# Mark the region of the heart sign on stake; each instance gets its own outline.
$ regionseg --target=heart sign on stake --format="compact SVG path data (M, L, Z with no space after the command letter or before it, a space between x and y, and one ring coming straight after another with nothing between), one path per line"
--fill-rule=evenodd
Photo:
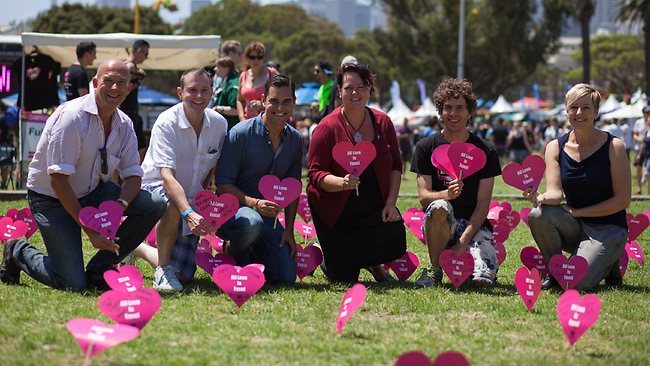
M194 204L199 214L217 229L236 214L239 208L239 203L237 197L229 193L225 193L217 197L215 193L209 190L204 190L197 192L194 198Z
M520 259L523 265L527 267L529 270L536 269L539 273L542 279L548 272L547 267L542 254L534 247L529 246L522 249L520 253Z
M538 298L541 291L541 278L537 269L528 270L524 265L517 270L515 277L515 285L517 290L529 311L532 310Z
M103 277L110 288L117 291L126 292L134 292L141 288L143 283L143 276L137 268L131 265L123 265L117 270L109 270L103 273Z
M549 272L553 275L560 285L562 289L566 290L574 288L584 277L588 271L588 263L585 258L576 255L567 260L561 253L559 253L552 256L549 262Z
M109 239L115 240L123 210L121 205L114 201L104 201L96 208L91 206L83 207L79 213L79 219L82 225L104 236Z
M557 315L568 341L572 345L598 320L601 310L601 301L597 294L588 294L581 298L578 290L568 290L559 299L557 305Z
M106 349L131 340L137 337L140 332L138 328L127 325L108 325L98 320L85 318L77 318L69 321L65 326L76 340L84 355L89 358L94 356Z
M262 288L265 282L265 277L261 269L249 265L243 268L242 267L224 264L217 267L214 271L212 276L215 283L221 290L225 292L239 308L249 299Z
M307 197L305 194L301 194L299 198L299 202L297 214L307 223L311 222L312 216L311 212Z
M498 224L493 227L493 238L496 244L497 243L503 243L507 240L509 236L510 230L509 226L507 224L503 223L504 224Z
M447 249L440 254L439 261L440 266L456 288L460 287L472 273L474 268L474 260L472 256L469 252L465 252L458 254L453 250Z
M212 254L212 248L209 241L206 239L201 239L197 244L196 252L199 253L205 253Z
M469 362L461 352L450 351L439 354L433 362L430 361L427 355L418 351L413 351L402 354L396 361L395 366L470 366Z
M321 249L313 245L310 245L304 248L300 244L296 244L296 254L295 259L297 275L300 280L311 273L322 263L323 259L323 255Z
M477 172L485 166L487 159L485 152L471 144L458 141L455 141L450 144L448 151L449 162L450 161L453 168L456 173L456 177L466 178Z
M537 191L544 174L546 165L544 160L541 156L535 155L528 155L523 161L521 165L515 162L506 165L503 169L503 179L506 184L523 191L532 188L532 191Z
M314 224L308 224L298 220L297 219L294 223L294 230L298 232L303 239L304 239L305 243L309 240L317 236L316 231Z
M650 219L646 216L644 214L640 214L635 216L627 212L626 216L628 227L628 238L631 242L631 240L636 240L650 224Z
M25 222L27 225L27 231L24 238L29 239L38 229L37 223L35 221L31 212L30 208L23 208L17 212L16 217L15 215L15 220L19 220Z
M354 145L346 141L335 144L332 150L332 157L342 168L350 174L359 177L372 162L376 156L376 147L370 142L366 141L362 141Z
M258 187L260 192L264 198L277 204L283 209L297 199L300 195L302 189L302 185L300 181L294 178L288 177L280 181L279 178L273 175L265 175L259 180Z
M418 209L412 210L410 209L405 212L402 215L404 222L407 226L411 226L413 224L422 225L424 219L425 213Z
M132 292L126 292L111 290L105 292L98 298L98 306L100 311L109 318L120 324L126 324L134 326L141 330L158 311L162 303L161 298L157 291L151 288L142 288Z
M632 241L627 242L625 246L625 251L627 254L629 258L631 258L636 261L642 266L644 266L644 252L642 248L641 248L636 240L632 240Z
M417 268L419 264L419 259L413 252L407 251L403 256L393 261L389 262L384 265L391 269L392 269L400 281L405 281L414 273Z
M15 221L10 217L2 217L0 220L0 241L5 242L12 239L16 239L25 235L28 231L28 225L24 222L20 220Z
M352 288L348 289L343 297L338 314L336 323L337 331L340 335L343 329L343 328L353 313L355 313L365 300L366 296L366 288L364 285L357 283Z
M520 210L520 217L523 222L528 226L528 219L529 213L533 210L529 207L525 207Z
M499 265L499 266L505 261L507 256L507 252L505 247L503 243L499 242L496 242L494 246L496 253L497 258Z
M431 156L432 165L441 171L455 179L459 178L458 177L449 159L448 154L449 144L444 144L437 147L434 150Z
M215 269L221 265L226 264L234 266L236 262L232 256L223 253L219 253L214 256L210 253L196 251L195 256L195 262L197 266L198 266L209 274L213 273Z

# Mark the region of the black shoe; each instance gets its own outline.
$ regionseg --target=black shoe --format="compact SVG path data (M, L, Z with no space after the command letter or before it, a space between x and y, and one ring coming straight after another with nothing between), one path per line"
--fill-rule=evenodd
M560 286L556 279L550 274L547 274L542 281L541 288L544 289L548 289L553 288L555 287L560 288Z
M617 287L622 285L623 283L623 278L621 274L619 269L620 265L619 260L617 260L611 270L609 274L605 277L605 281L606 285L611 286Z
M0 281L7 284L20 284L20 275L21 269L15 262L13 255L13 251L15 246L18 241L17 239L13 239L6 242L3 249L3 259L0 265Z

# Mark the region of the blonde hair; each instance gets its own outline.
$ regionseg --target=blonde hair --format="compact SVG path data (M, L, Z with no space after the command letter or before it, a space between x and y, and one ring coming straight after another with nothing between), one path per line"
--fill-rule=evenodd
M596 117L598 114L600 105L601 95L592 85L584 83L580 83L573 86L567 93L565 99L565 105L568 112L568 110L570 105L579 99L586 95L589 95L593 105L595 112Z

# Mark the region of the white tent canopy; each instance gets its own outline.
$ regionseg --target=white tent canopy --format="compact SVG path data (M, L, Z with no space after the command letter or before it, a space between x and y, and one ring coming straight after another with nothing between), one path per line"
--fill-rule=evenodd
M614 95L610 94L608 98L601 105L599 109L600 113L604 114L607 113L611 112L620 108L626 104L618 102Z
M490 109L490 113L506 113L514 111L514 109L512 105L507 101L503 95L500 95L494 104Z
M643 117L642 109L643 105L638 103L633 105L626 105L614 111L602 115L600 119L615 119L639 118Z
M438 116L438 113L435 106L430 98L427 97L421 107L415 112L415 116L418 117L429 117Z
M98 66L103 61L113 58L126 59L130 53L133 42L139 39L145 40L150 44L149 57L141 66L144 70L184 70L194 67L200 67L213 64L218 55L220 44L220 36L178 36L120 33L98 34L56 34L24 32L22 36L22 43L26 52L31 52L36 46L43 53L52 57L65 68L76 61L76 45L83 41L93 41L97 46L97 59L93 65Z
M404 102L401 98L401 93L400 89L399 82L394 79L390 91L392 104L392 108L386 113L391 119L395 126L402 126L404 123L404 119L409 119L413 117L413 113Z

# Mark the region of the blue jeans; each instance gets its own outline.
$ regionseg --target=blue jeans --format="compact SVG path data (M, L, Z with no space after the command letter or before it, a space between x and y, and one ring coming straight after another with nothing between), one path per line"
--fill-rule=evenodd
M265 267L265 278L270 283L282 283L291 284L295 282L296 276L296 265L290 254L290 248L287 243L280 247L280 240L285 229L278 223L275 229L273 227L275 218L265 217L248 207L240 207L235 216L222 225L217 232L218 236L225 240L230 240L231 244L228 252L236 261L239 266L243 266L253 263L262 263Z
M102 274L121 261L142 242L165 211L167 205L160 196L143 191L139 193L124 213L128 218L120 225L116 236L121 239L116 242L120 245L119 256L110 251L100 250L92 257L84 272L84 264L81 235L81 228L56 198L28 191L28 203L41 233L48 254L47 256L24 240L19 241L14 248L14 258L23 271L38 281L53 288L79 291L89 286L105 288L106 284ZM89 206L98 207L102 201L119 199L120 187L112 182L100 183L98 187L79 200L82 207Z

